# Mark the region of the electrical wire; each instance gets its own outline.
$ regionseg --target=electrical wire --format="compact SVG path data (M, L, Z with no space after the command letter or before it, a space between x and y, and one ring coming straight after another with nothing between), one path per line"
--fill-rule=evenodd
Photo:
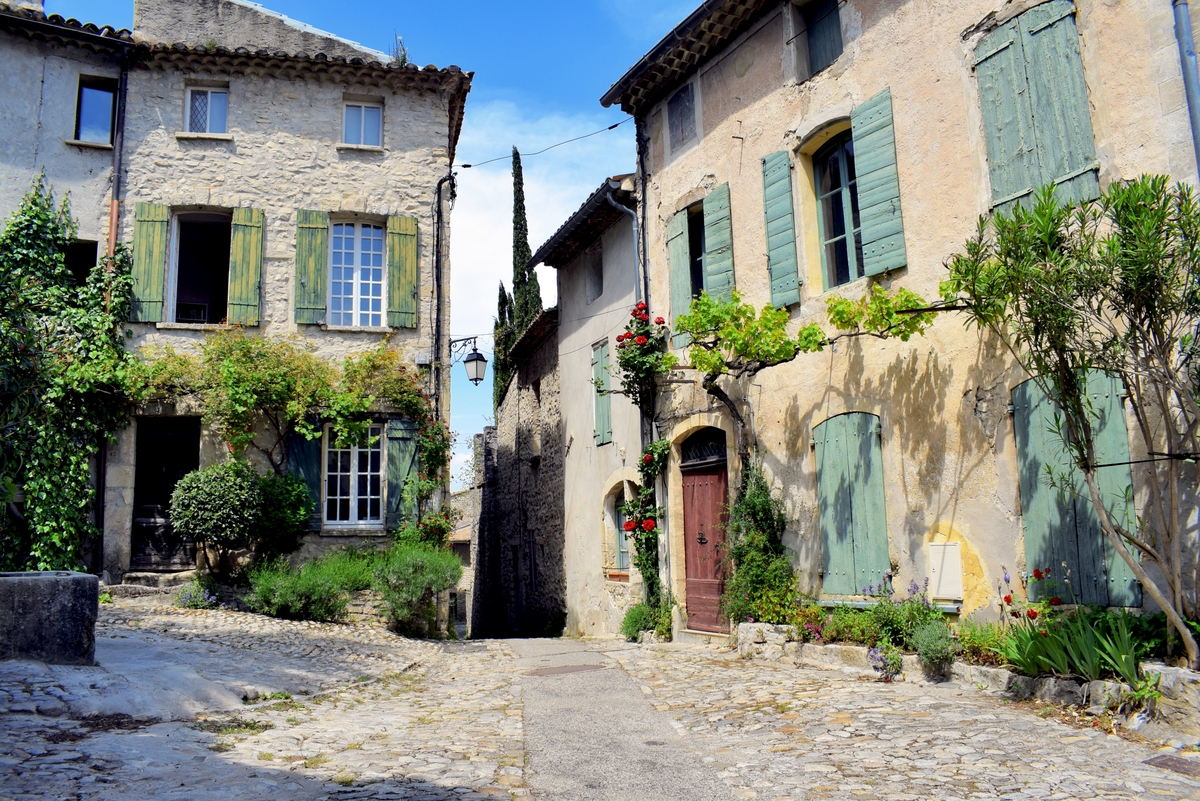
M633 119L633 117L626 117L626 118L605 128L580 136L557 143L535 152L519 154L524 158L539 155L557 147L594 136L604 132L613 130L627 122ZM512 158L511 154L504 156L495 158L473 164L464 164L460 165L463 169L482 166L491 163Z

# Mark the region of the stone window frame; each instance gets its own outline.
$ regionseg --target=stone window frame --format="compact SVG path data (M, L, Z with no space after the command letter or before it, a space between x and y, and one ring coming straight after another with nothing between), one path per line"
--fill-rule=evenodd
M348 448L333 448L337 450L349 450L351 466L350 482L352 519L348 521L329 520L329 453L334 444L332 426L327 424L323 428L321 442L321 468L320 517L322 530L346 531L351 530L379 530L385 528L387 513L387 450L384 432L387 423L380 421L373 421L369 430L377 430L377 439L369 448L379 450L379 518L361 520L357 519L357 470L358 456L362 447L354 444Z
M229 117L230 91L227 83L220 85L189 84L185 87L184 106L184 118L183 133L193 135L208 136L229 135ZM193 95L198 92L208 94L208 100L206 117L204 130L193 130L192 108L193 104ZM212 130L211 125L212 94L223 94L225 98L225 124L223 130Z
M387 217L376 215L366 215L351 213L330 213L328 221L328 242L326 276L326 292L325 305L327 322L332 320L332 305L333 279L334 225L348 224L381 226L383 232L382 275L380 284L381 302L381 322L379 326L363 325L353 321L350 325L329 323L325 327L343 331L351 329L369 331L390 330L387 325L389 280ZM358 293L358 277L353 280L355 288L351 303L356 304L360 297ZM352 320L359 314L358 308L352 308ZM356 228L355 239L359 242L359 234ZM355 253L359 253L357 243ZM356 270L361 265L354 265Z

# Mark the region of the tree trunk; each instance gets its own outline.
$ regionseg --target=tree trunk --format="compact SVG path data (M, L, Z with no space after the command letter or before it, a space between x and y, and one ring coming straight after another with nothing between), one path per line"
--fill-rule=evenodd
M749 439L745 419L737 408L736 403L717 383L718 377L712 376L706 376L702 385L707 392L722 403L729 411L734 424L736 448L742 468L740 482L744 489L747 473L745 468L749 463L751 453Z

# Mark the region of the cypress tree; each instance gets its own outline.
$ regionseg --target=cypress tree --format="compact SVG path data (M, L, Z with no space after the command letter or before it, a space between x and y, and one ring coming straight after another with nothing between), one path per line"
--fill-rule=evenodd
M512 365L509 358L509 351L515 341L515 334L513 326L513 299L506 291L501 281L499 288L497 311L493 329L494 340L493 393L494 407L498 407L503 399L512 376Z
M514 145L512 153L513 186L514 190L513 211L513 301L515 305L513 316L513 328L515 332L523 332L542 309L539 282L536 274L529 264L532 254L529 244L523 180L523 170L519 152Z

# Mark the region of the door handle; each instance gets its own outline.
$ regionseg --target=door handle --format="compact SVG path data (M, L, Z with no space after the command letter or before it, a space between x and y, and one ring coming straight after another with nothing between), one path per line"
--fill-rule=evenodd
M701 529L698 534L696 542L701 545L707 544L708 540L704 535L703 529Z

